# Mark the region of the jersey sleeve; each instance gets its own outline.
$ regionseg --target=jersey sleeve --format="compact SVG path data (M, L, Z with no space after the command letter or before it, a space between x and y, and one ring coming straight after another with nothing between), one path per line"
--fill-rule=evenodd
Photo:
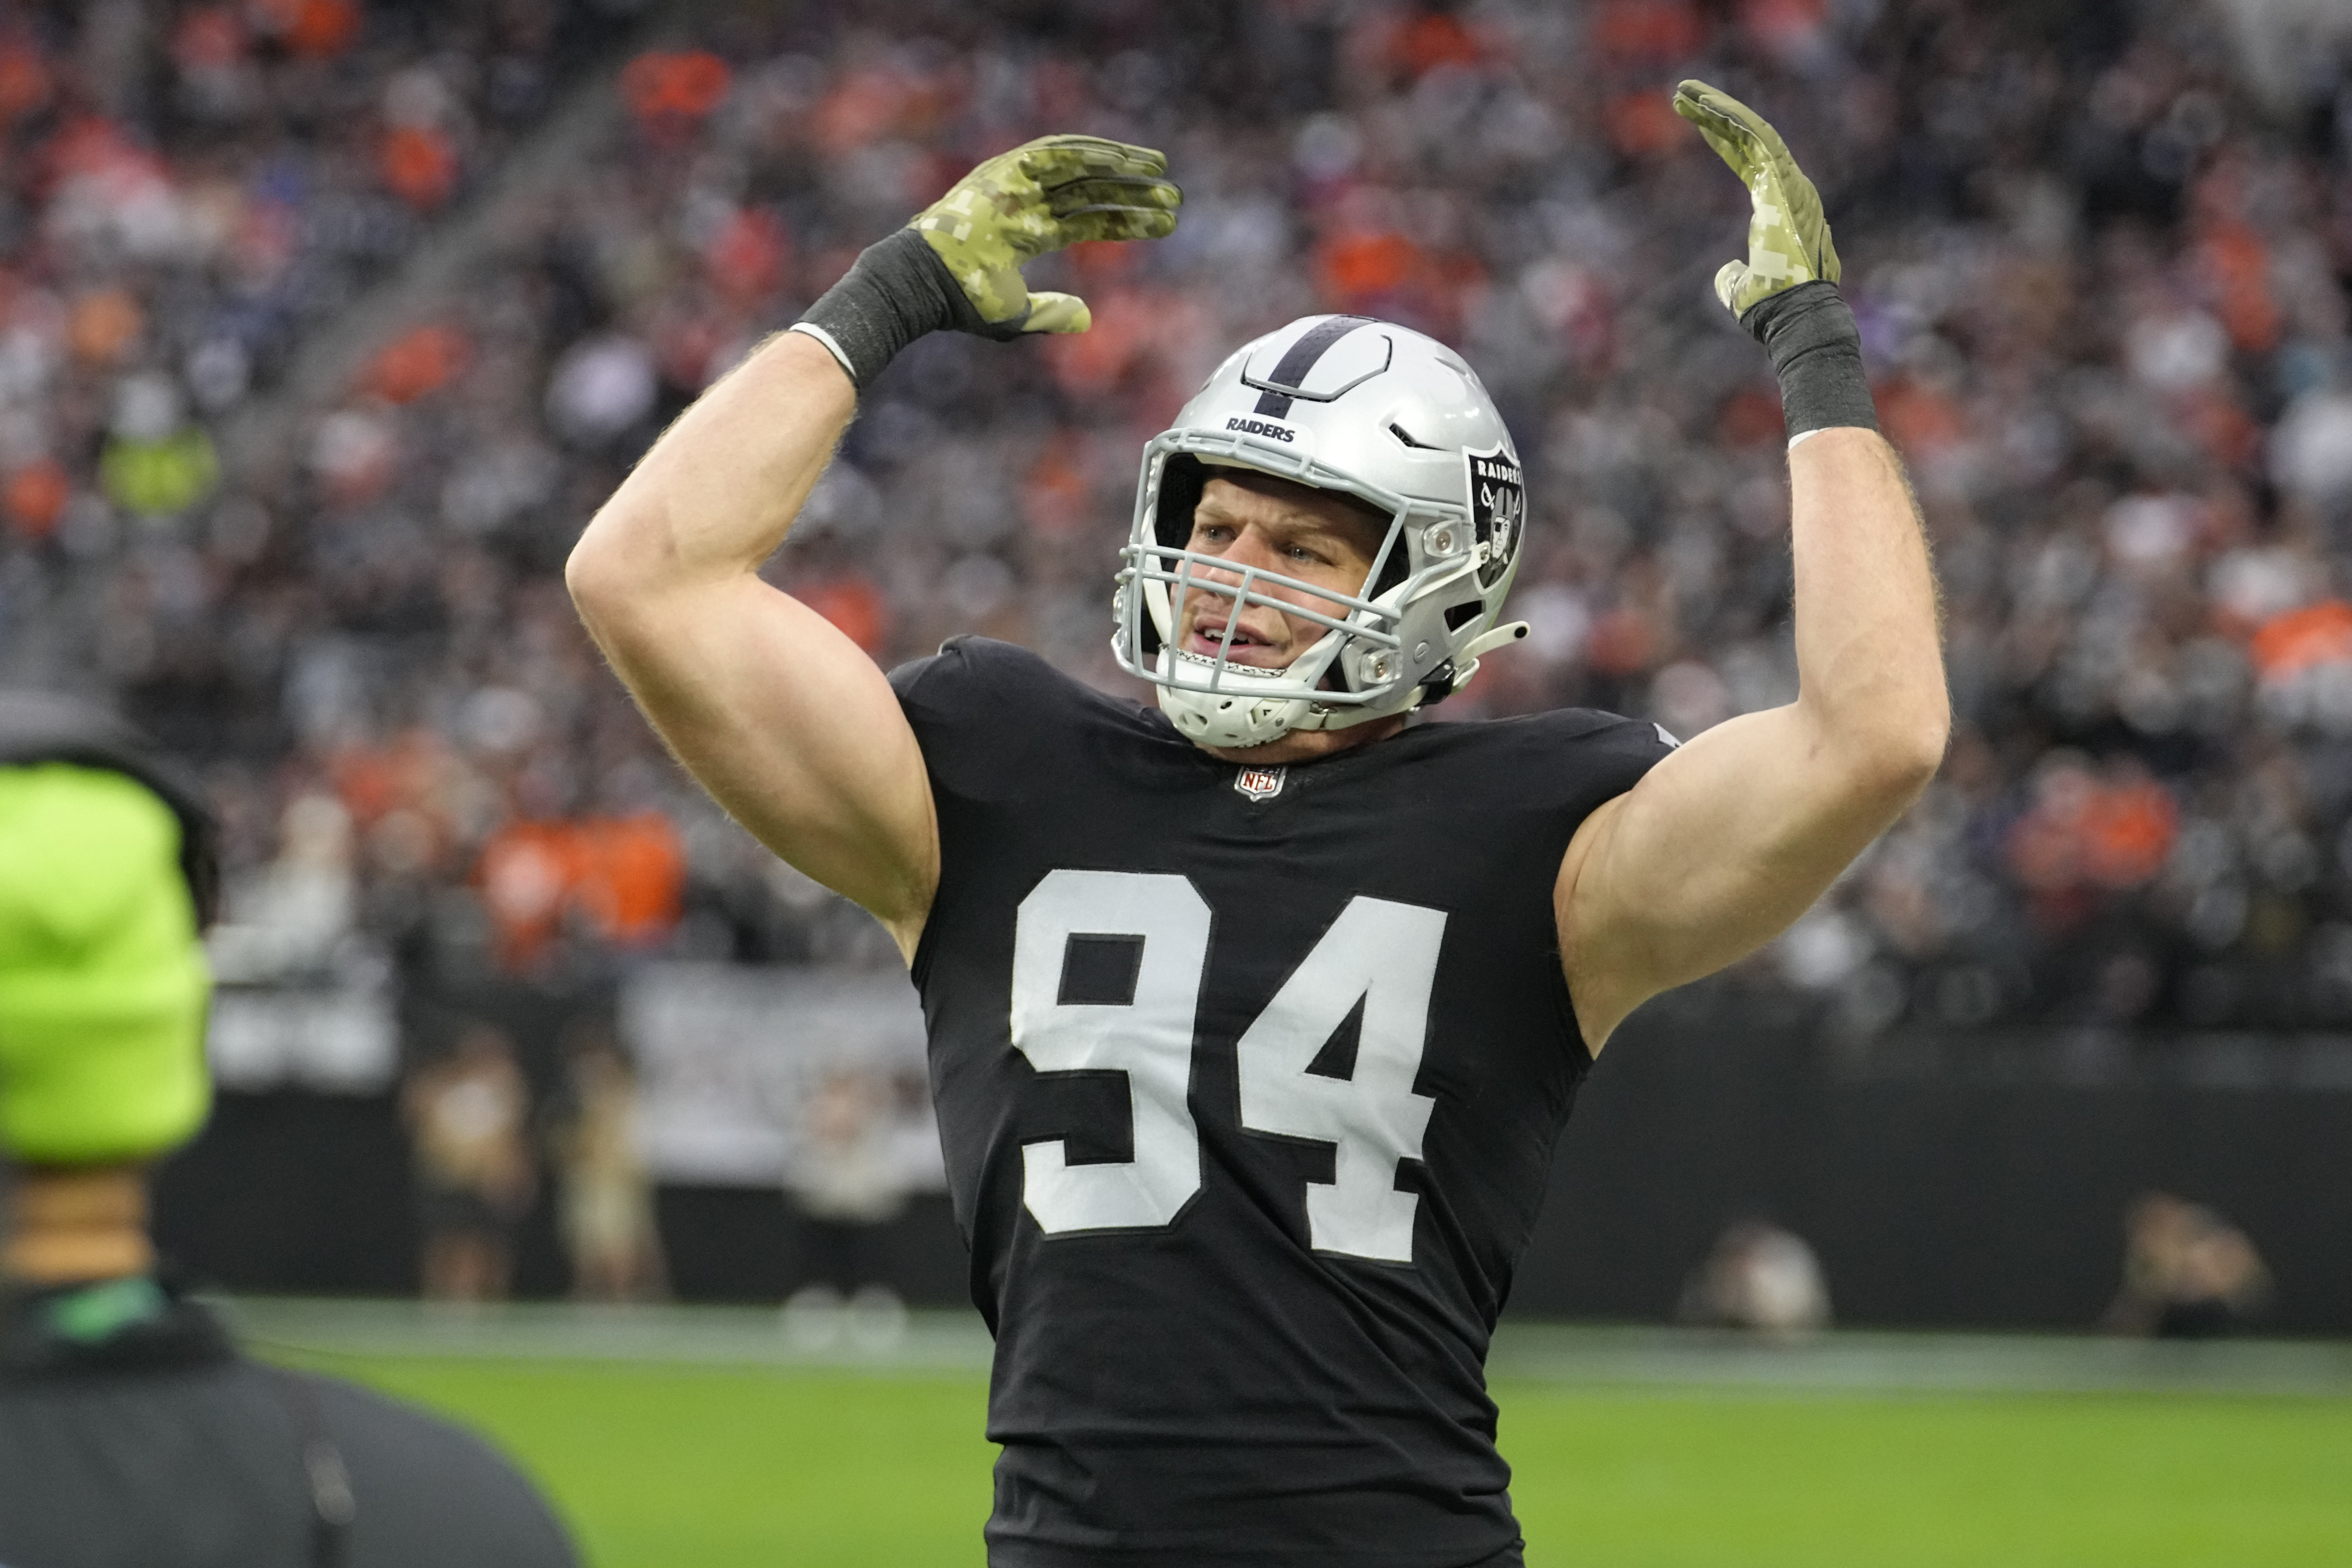
M1535 792L1570 834L1594 809L1627 791L1679 743L1657 724L1591 710L1562 710L1505 724L1526 724L1520 739L1526 753L1514 760L1511 771L1513 790Z
M1029 650L980 637L950 638L935 656L901 666L889 676L929 776L940 854L940 881L912 969L919 987L928 983L941 931L952 923L952 912L1011 839L1053 808L1044 803L1068 763L1083 706L1077 687Z
M1632 789L1650 769L1678 747L1680 742L1657 723L1591 712L1588 716L1599 722L1579 740L1580 795L1585 799L1577 813L1580 819L1602 804Z
M986 800L1017 788L1024 773L1050 760L1045 754L1060 710L1069 703L1066 679L1028 649L979 637L958 637L942 645L938 654L900 666L889 677L932 777L935 793Z

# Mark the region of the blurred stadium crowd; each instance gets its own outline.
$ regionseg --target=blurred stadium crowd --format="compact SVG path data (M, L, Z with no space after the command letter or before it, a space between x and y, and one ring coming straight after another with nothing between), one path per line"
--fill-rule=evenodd
M1108 686L1109 585L1142 445L1231 346L1298 314L1337 309L1391 317L1459 344L1488 382L1529 460L1535 520L1515 602L1535 631L1443 716L1592 703L1692 731L1794 694L1780 419L1764 358L1713 306L1706 279L1741 244L1743 197L1666 102L1674 79L1706 75L1771 114L1827 195L1888 432L1906 452L1941 557L1959 734L1932 793L1796 931L1719 984L1816 992L1853 1033L2038 1021L2309 1028L2352 1024L2352 58L2320 29L2258 71L2226 12L2187 3L1972 5L1951 0L1474 0L1459 5L1308 0L1161 8L1134 0L898 0L680 9L681 26L583 3L109 2L0 8L0 678L109 692L202 766L227 820L235 895L216 954L231 979L344 970L580 975L632 952L889 963L879 931L727 826L671 766L578 631L559 581L568 543L626 466L694 395L977 159L1046 130L1085 130L1166 148L1188 199L1174 239L1053 258L1040 270L1093 302L1090 335L1015 347L931 338L880 383L774 574L887 665L964 629L1016 639ZM544 181L502 202L488 260L323 404L279 409L289 437L246 461L224 435L281 388L308 341L473 204L468 195L607 68L619 102Z

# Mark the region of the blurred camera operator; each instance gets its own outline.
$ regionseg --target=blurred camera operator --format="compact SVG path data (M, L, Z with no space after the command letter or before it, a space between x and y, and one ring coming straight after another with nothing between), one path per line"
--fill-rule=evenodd
M7 1201L0 1224L0 1561L15 1568L567 1568L577 1558L550 1510L517 1472L477 1436L341 1381L267 1366L244 1355L218 1318L160 1271L147 1226L147 1168L195 1133L210 1104L203 1040L211 982L198 934L214 910L212 826L196 799L129 730L104 714L56 700L0 693L0 1162Z

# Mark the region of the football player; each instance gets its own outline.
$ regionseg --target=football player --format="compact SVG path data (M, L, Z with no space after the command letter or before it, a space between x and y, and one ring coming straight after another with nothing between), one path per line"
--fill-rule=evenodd
M1236 350L1147 452L1118 588L1114 649L1156 693L1155 709L1098 695L1017 647L962 637L886 679L841 632L760 578L875 375L913 337L944 328L997 338L1087 328L1080 300L1025 290L1019 265L1069 241L1167 235L1181 200L1157 153L1084 137L1047 137L984 163L682 416L591 523L567 574L586 624L666 740L711 793L781 856L870 910L898 941L925 1005L940 1122L976 1301L997 1336L988 1435L1003 1446L987 1540L993 1564L1516 1564L1520 1552L1482 1363L1573 1094L1614 1026L1646 996L1719 968L1783 930L1914 797L1937 767L1948 730L1929 555L1896 458L1879 437L1820 200L1769 124L1717 90L1686 82L1675 102L1751 190L1749 251L1716 285L1780 372L1790 441L1800 700L1725 722L1680 746L1653 725L1581 710L1487 722L1415 723L1523 627L1498 624L1528 514L1514 443L1469 365L1419 332L1353 316L1305 320Z

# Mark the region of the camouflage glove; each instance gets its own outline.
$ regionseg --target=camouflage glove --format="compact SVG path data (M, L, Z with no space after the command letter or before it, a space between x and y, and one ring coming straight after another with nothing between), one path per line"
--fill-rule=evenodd
M1001 339L1033 331L1071 332L1087 331L1091 317L1084 301L1069 294L1029 291L1018 268L1034 258L1077 241L1165 237L1173 231L1181 192L1163 176L1166 158L1159 152L1087 136L1060 135L1039 139L983 163L910 224L946 265L991 335Z
M1842 269L1816 188L1798 166L1780 134L1752 110L1717 89L1694 79L1680 83L1673 103L1677 113L1691 122L1749 191L1752 205L1748 260L1727 262L1715 277L1715 290L1725 307L1739 319L1768 296L1812 281L1839 282Z
M932 331L957 330L1003 342L1031 332L1076 332L1091 325L1087 306L1074 295L1029 291L1019 268L1039 256L1078 241L1164 237L1173 230L1181 191L1162 176L1166 159L1158 152L1092 137L1062 134L1034 141L981 163L906 228L866 250L854 268L794 325L829 347L860 390L907 344Z
M1706 83L1685 79L1676 89L1674 105L1748 188L1752 206L1747 261L1732 260L1718 270L1713 286L1719 301L1767 348L1781 386L1786 425L1791 441L1821 428L1853 426L1877 428L1855 321L1835 286L1843 272L1818 192L1773 128L1746 105Z

